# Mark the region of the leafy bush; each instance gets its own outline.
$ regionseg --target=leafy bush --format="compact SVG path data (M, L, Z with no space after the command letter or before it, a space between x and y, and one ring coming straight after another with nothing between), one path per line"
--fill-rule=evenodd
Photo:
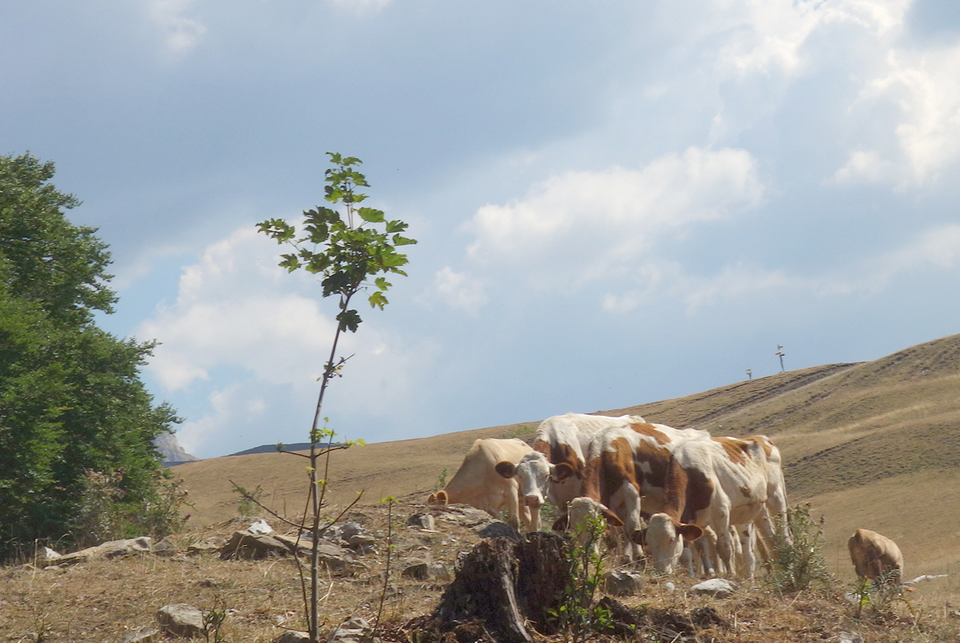
M770 574L769 581L777 591L785 593L796 592L807 588L815 581L826 585L831 579L823 552L824 542L824 519L815 522L810 515L810 505L805 502L787 510L785 521L777 518L773 556L769 569Z
M555 613L560 628L575 643L582 640L593 632L607 630L612 623L609 611L594 601L595 592L601 581L604 567L603 560L607 552L601 545L606 528L605 519L598 514L589 513L586 524L576 526L576 536L568 541L567 556L570 569L564 601L558 608Z

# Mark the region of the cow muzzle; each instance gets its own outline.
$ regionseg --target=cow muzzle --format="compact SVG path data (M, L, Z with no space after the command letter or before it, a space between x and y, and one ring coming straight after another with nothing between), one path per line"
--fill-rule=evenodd
M542 506L543 502L543 497L536 495L526 495L524 501L526 506L532 508L538 508Z

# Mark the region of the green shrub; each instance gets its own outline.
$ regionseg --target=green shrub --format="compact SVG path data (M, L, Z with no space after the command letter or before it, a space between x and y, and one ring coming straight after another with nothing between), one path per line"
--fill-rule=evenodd
M777 518L773 556L769 566L769 581L776 590L785 593L795 592L808 588L814 581L826 585L831 579L823 552L824 542L824 519L815 522L810 515L810 505L805 502L787 510L785 520Z

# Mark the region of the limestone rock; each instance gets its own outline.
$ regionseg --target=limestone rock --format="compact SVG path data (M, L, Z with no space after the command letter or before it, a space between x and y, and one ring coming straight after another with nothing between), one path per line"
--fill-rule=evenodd
M431 530L435 529L435 520L433 516L427 513L415 513L408 518L407 525L417 528Z
M365 619L358 617L352 617L330 632L327 638L327 643L362 643L365 636L372 632L372 628Z
M474 529L483 538L491 538L504 537L516 542L520 542L521 538L520 534L516 529L504 522L496 521Z
M644 584L644 579L642 575L636 572L620 571L614 570L603 574L602 582L604 591L615 596L626 596L638 594L642 589Z
M164 635L182 638L191 638L203 635L204 628L202 611L187 604L174 604L161 607L156 616L161 631Z
M726 579L714 578L695 585L690 589L691 593L699 595L707 595L719 598L727 598L733 595L737 588L736 584Z

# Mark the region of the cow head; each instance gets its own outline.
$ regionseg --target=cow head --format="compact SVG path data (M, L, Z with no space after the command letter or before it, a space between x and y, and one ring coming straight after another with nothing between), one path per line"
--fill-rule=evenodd
M519 490L520 496L526 506L537 509L543 505L551 484L564 479L573 474L573 469L568 465L564 463L556 465L550 464L545 455L537 451L531 451L526 454L517 465L504 461L497 464L495 468L500 475L506 478L516 478L519 484Z
M701 537L703 533L702 529L696 525L679 523L666 514L659 513L651 516L648 526L643 535L648 552L655 569L661 573L670 573L679 560L683 551L684 541L694 541Z

